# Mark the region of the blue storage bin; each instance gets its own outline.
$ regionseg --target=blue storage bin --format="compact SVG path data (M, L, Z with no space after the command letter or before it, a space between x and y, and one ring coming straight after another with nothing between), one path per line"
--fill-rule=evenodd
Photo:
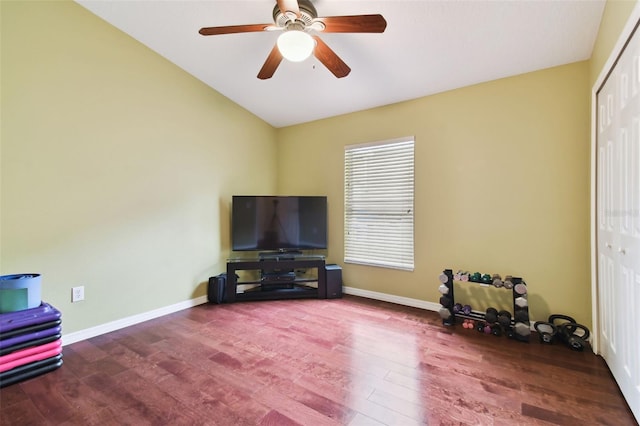
M40 274L15 274L0 276L0 313L5 313L38 307L42 303L41 298L41 278Z

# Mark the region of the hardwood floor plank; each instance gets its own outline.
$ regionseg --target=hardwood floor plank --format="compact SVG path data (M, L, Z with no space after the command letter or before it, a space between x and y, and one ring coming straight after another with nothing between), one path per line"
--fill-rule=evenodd
M275 410L271 410L266 416L262 418L259 424L261 426L302 426L301 424L294 421L282 414Z
M31 400L26 400L18 402L10 403L4 400L0 400L0 424L7 425L31 425L46 424L47 422L45 418L38 410Z
M458 326L444 327L438 313L347 295L341 299L282 300L199 306L63 347L64 365L51 373L0 390L0 423L10 425L38 424L47 425L320 425L480 425L484 426L572 424L591 425L637 425L604 361L590 352L577 353L561 345L541 345L534 337L529 344L491 336Z

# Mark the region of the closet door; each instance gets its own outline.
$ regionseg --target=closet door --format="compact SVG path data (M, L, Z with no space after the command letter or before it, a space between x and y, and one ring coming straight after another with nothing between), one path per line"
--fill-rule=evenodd
M636 417L640 418L640 215L640 36L636 30L597 96L598 113L597 160L597 225L599 334L601 341L601 352Z

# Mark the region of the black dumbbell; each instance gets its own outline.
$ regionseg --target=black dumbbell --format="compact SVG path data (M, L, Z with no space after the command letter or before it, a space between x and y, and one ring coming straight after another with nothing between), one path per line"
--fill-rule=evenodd
M439 299L441 305L446 308L451 308L453 304L453 302L451 298L447 296L444 295L440 297L440 301Z
M517 309L514 315L514 320L517 322L528 323L529 321L529 317L528 310L526 309Z
M506 329L506 328L510 327L511 323L511 317L512 317L510 312L505 310L501 310L503 311L498 312L498 315L497 320L500 325L501 326Z
M503 335L503 331L502 327L498 324L493 324L495 325L491 326L491 334L498 337Z
M486 309L485 317L485 321L490 324L493 324L497 322L498 318L498 312L495 308L491 307L490 307Z

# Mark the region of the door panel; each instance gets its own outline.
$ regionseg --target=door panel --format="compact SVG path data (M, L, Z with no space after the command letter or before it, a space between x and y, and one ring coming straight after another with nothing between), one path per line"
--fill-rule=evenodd
M638 310L640 303L640 36L636 33L623 51L607 80L597 95L597 104L596 177L596 210L598 299L599 337L601 341L601 352L636 418L640 418L640 316Z

